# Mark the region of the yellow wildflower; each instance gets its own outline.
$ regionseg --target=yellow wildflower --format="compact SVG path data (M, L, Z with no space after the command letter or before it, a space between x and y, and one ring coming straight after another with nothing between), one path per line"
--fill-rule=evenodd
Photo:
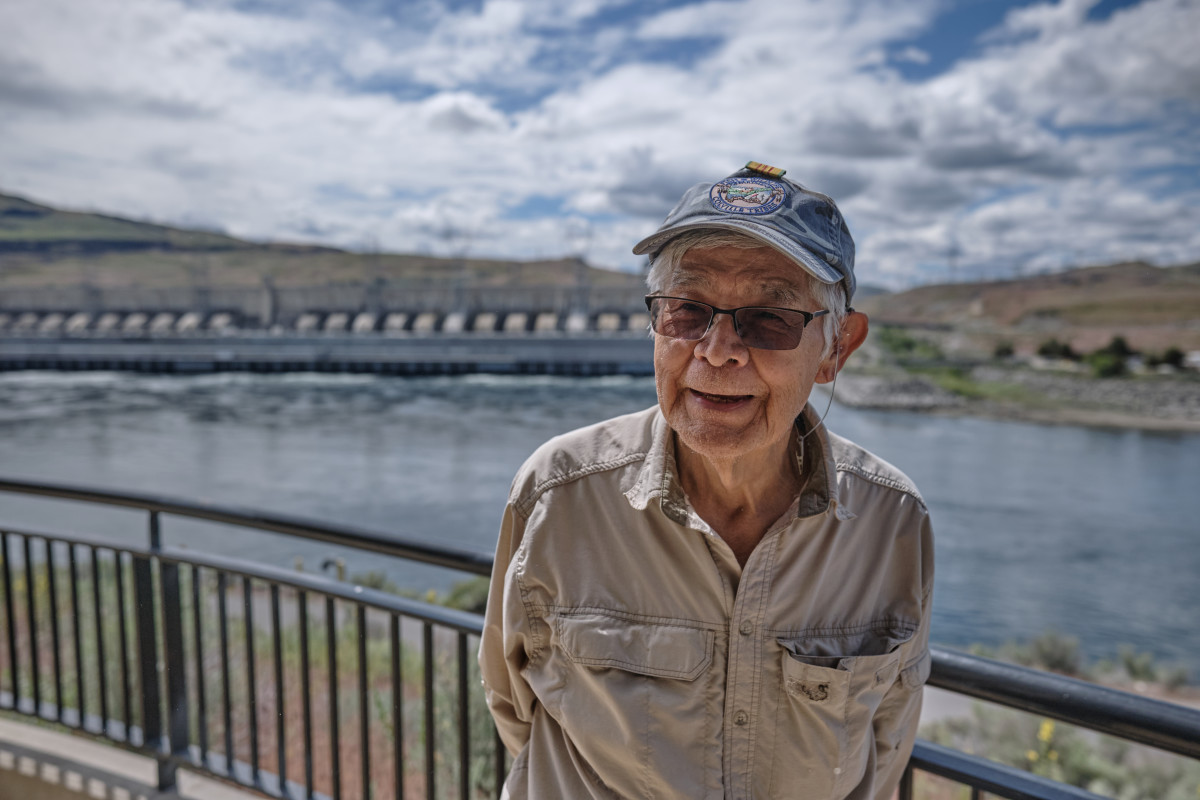
M1042 743L1048 743L1053 736L1055 725L1052 720L1046 719L1041 723L1037 737Z
M1059 756L1058 752L1054 750L1050 750L1047 754L1047 757L1052 761L1057 761Z
M1031 762L1036 762L1039 757L1037 752L1031 749L1027 751L1026 755L1027 759Z

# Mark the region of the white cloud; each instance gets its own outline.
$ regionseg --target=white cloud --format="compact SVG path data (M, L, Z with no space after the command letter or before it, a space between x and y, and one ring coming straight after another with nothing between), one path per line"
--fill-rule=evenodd
M894 56L897 61L919 64L928 64L932 60L930 54L926 51L913 46L909 46L904 48Z
M931 54L906 43L934 22L941 3L713 1L652 13L614 0L577 4L499 0L452 12L432 2L398 7L395 18L369 16L325 0L298 3L266 13L164 0L10 0L0 6L0 186L56 203L170 221L205 220L251 238L308 238L351 247L375 240L388 249L445 252L466 245L472 254L549 258L581 247L568 221L517 210L542 197L565 218L589 218L588 255L595 262L634 269L631 244L653 228L692 181L721 177L751 158L787 167L789 176L839 197L858 239L862 281L900 283L943 272L950 252L961 267L1003 271L1032 263L1139 257L1165 261L1196 260L1200 225L1199 146L1190 134L1200 116L1199 6L1187 0L1148 0L1097 23L1086 18L1091 3L1067 0L1013 10L980 53L923 82L906 81L890 63L931 64Z

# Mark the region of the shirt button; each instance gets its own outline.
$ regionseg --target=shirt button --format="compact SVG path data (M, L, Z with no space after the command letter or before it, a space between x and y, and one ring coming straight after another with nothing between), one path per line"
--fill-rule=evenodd
M749 620L744 620L739 627L739 632L743 635L750 635L753 631L754 627L752 622Z
M748 714L744 711L740 711L735 714L734 721L735 725L740 726L745 726L748 722Z

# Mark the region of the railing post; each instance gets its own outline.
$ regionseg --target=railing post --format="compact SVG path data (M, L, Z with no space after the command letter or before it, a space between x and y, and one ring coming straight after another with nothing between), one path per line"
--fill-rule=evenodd
M159 761L159 790L174 787L177 759L187 760L189 753L189 714L185 667L185 657L179 567L177 563L167 563L160 560L159 568L162 603L163 648L165 659L165 675L167 694L167 717L168 761Z
M143 745L155 753L158 763L158 786L160 790L173 788L175 784L174 768L161 746L162 722L160 687L158 672L158 652L155 621L155 597L151 559L147 557L134 557L133 562L141 704ZM160 546L158 512L149 511L149 534L151 549L156 551Z
M902 774L898 790L898 800L913 800L914 784L914 769L910 762L906 766Z

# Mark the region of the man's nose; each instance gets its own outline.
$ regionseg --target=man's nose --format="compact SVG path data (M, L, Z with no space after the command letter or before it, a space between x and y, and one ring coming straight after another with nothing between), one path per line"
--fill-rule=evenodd
M748 355L748 349L737 332L732 313L715 313L706 334L696 343L695 356L706 360L715 367L732 363L739 364L744 363Z

